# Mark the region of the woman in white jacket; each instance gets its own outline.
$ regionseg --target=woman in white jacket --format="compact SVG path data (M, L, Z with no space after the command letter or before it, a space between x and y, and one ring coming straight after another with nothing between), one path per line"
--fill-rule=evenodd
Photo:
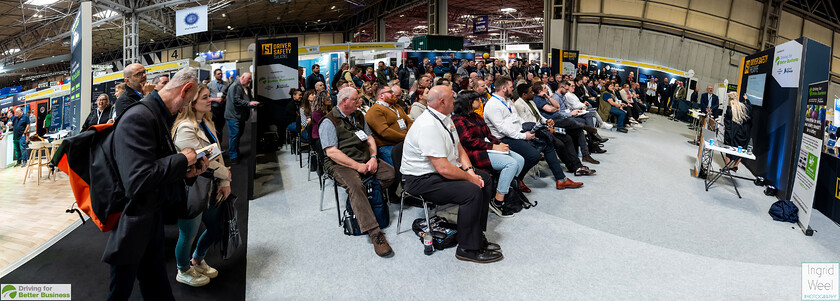
M179 237L175 250L178 270L176 277L176 281L192 286L202 286L208 284L210 278L215 278L218 274L217 270L207 265L204 258L209 248L221 237L221 228L220 203L228 198L230 191L231 173L225 165L221 155L209 161L208 170L213 170L215 187L218 197L211 199L206 210L193 219L178 219ZM208 87L203 84L199 84L197 97L188 104L176 118L172 132L174 143L178 150L189 148L200 149L218 142L219 137L215 137L216 130L212 119L210 93ZM195 250L190 258L190 249L203 221L206 229L199 239Z

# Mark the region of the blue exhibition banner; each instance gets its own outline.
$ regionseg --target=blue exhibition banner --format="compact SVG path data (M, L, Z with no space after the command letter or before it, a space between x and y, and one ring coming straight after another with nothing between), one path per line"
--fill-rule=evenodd
M62 122L61 127L62 129L66 129L70 128L71 124L71 119L72 109L71 105L72 105L70 94L66 96L63 96L61 100L62 104L61 117Z
M205 60L206 61L223 59L223 51L219 51L211 52L207 51L209 52L200 53L200 54Z
M47 130L50 132L54 132L61 129L63 125L62 113L63 97L57 97L50 99L50 105L51 111L50 113L52 117L50 128Z
M480 16L476 17L474 21L473 34L483 34L488 33L489 29L489 17L486 15L482 16Z

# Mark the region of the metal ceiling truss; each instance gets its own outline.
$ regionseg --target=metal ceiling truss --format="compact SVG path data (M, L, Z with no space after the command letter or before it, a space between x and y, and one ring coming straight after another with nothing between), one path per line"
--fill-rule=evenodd
M339 27L345 32L351 32L371 22L375 22L379 18L402 12L415 6L427 3L430 0L382 0L365 8L356 14L339 21Z
M797 11L805 13L810 16L815 17L834 26L835 28L840 27L840 18L838 18L838 12L834 6L833 2L837 0L793 0L785 2L789 8L797 8Z

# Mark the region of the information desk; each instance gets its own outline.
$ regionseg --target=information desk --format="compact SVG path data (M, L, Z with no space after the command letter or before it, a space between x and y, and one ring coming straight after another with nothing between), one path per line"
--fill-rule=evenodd
M819 165L819 173L816 186L813 208L821 212L835 222L840 223L840 159L822 152Z
M727 146L722 146L724 147L709 144L709 141L704 140L702 159L703 168L706 172L707 175L704 180L705 187L706 191L721 177L725 175L729 177L739 198L742 198L737 188L737 185L734 179L736 177L747 180L754 180L752 179L731 175L731 169L738 160L732 160L718 171L713 171L711 168L714 152L719 152L725 163L725 155L727 154L736 156L743 159L755 160L756 157L751 153L740 153L735 150L731 149Z
M14 144L12 143L13 137L12 131L7 133L8 134L0 133L0 137L3 137L0 141L0 168L5 168L10 165L15 163L14 158Z

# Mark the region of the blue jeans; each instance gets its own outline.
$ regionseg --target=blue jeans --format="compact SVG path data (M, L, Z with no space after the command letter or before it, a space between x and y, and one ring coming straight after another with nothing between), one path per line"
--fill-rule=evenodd
M378 147L377 151L378 157L387 163L393 166L393 162L391 154L392 150L394 146L380 146L382 147Z
M227 122L229 133L229 158L234 159L238 157L239 151L239 142L241 137L243 133L240 128L240 120L226 120Z
M18 162L27 163L29 156L29 152L26 133L24 135L20 137L19 142L20 152L21 156L18 158Z
M508 144L512 152L515 152L521 156L524 160L523 168L522 169L517 177L518 180L523 180L529 170L539 163L541 157L543 156L548 164L552 173L556 180L565 180L565 176L560 162L556 154L553 143L545 145L537 145L531 141L513 139L505 137L501 139L504 143Z
M626 118L626 112L616 107L612 106L610 109L610 114L616 115L617 116L617 120L616 127L619 129L624 128L624 122Z
M203 222L206 229L200 237L192 257L198 261L203 260L208 250L221 236L222 225L221 220L221 208L210 204L204 212L192 219L179 219L177 223L179 231L179 236L175 248L176 266L181 270L186 270L191 266L190 259L190 250L197 234L201 223ZM210 201L215 203L215 200Z
M501 170L497 187L497 192L503 194L507 194L510 188L510 184L516 175L517 175L521 172L524 165L524 158L515 152L510 151L509 154L505 154L490 152L487 153L494 170Z

